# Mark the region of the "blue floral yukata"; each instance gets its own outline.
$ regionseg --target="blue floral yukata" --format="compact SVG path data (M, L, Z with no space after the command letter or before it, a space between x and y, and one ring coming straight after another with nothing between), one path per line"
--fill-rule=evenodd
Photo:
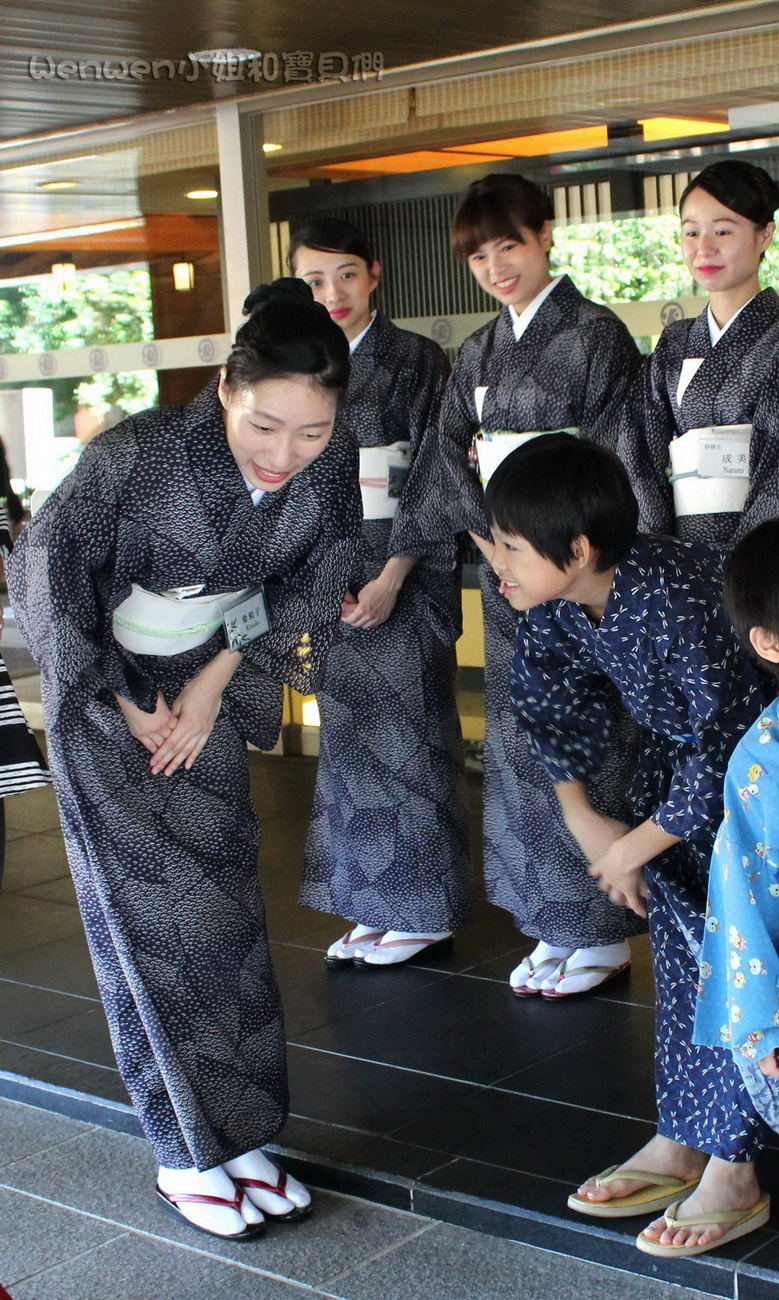
M758 1110L773 1127L779 1127L779 1080L765 1078L754 1063L779 1046L779 700L768 706L737 747L729 763L725 784L725 816L714 843L701 960L694 1034L695 1043L730 1048Z
M519 631L512 683L512 704L553 782L579 780L589 785L598 774L608 747L611 714L607 687L616 686L629 712L642 728L642 751L630 794L636 824L648 818L682 840L647 865L649 923L657 993L656 1085L660 1135L727 1160L751 1160L762 1139L762 1126L730 1053L713 1046L693 1046L692 1031L710 852L721 813L721 791L729 753L761 707L755 674L740 649L720 602L719 577L702 548L678 540L640 537L618 567L602 620L594 625L579 604L553 600L530 611Z

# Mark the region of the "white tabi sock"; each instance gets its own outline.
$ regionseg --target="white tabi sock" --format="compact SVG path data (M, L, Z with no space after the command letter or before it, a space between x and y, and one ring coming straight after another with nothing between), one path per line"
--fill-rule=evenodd
M589 947L577 949L566 961L560 978L555 982L545 982L544 989L552 989L561 995L568 995L587 992L597 987L611 977L617 970L631 961L631 950L627 941L615 944ZM584 968L602 968L585 973ZM580 968L583 973L575 974Z
M384 934L378 927L355 923L347 934L332 944L327 951L327 957L349 960L355 955L357 945L361 939L366 939L369 935L371 943Z
M513 989L523 987L539 992L549 978L556 978L562 963L574 952L573 948L553 945L540 939L536 947L511 973L508 981Z
M236 1186L221 1165L206 1171L198 1171L195 1167L183 1170L159 1167L158 1184L161 1190L171 1196L182 1193L218 1197L231 1202L236 1196ZM217 1235L228 1237L241 1233L247 1225L262 1222L264 1216L244 1195L240 1212L230 1207L188 1202L181 1203L177 1207L182 1215L195 1225Z
M306 1188L291 1175L287 1175L283 1194L258 1188L244 1188L245 1195L259 1211L265 1211L269 1217L285 1215L296 1207L302 1208L310 1205L311 1197ZM222 1169L233 1178L255 1179L269 1184L271 1188L278 1186L282 1171L259 1149L254 1149L223 1164Z
M404 932L388 930L378 943L357 950L354 956L359 956L372 965L390 965L402 963L435 944L451 937L452 932Z

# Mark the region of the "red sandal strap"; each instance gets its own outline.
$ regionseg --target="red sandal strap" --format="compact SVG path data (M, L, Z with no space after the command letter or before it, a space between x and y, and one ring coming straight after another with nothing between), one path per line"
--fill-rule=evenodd
M232 1209L239 1213L244 1197L243 1189L236 1185L236 1194L232 1200L211 1195L190 1193L174 1193L168 1192L161 1188L158 1189L164 1197L176 1205L187 1203L194 1203L214 1205Z
M290 1199L285 1196L285 1190L287 1183L287 1175L285 1171L279 1168L278 1171L279 1176L277 1184L273 1185L263 1180L237 1177L233 1179L239 1189L256 1189L268 1191L279 1196L284 1199Z
M340 943L345 946L351 946L364 943L369 945L382 938L385 932L381 931L370 932L355 939L351 937L355 930L350 930L341 938Z

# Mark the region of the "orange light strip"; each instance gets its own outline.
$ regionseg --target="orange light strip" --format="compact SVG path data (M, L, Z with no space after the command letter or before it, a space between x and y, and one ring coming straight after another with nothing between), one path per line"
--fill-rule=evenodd
M649 119L639 119L639 124L642 128L644 141L649 142L688 136L726 132L730 129L727 122L715 122L693 119L660 117Z
M458 155L456 151L418 151L415 152L308 167L286 168L273 174L285 176L319 177L333 179L356 179L382 175L408 173L452 167L458 165L472 165L479 162L491 162L501 157L506 158L510 156L480 152L476 154L463 152Z
M445 146L440 150L424 150L310 167L286 168L275 174L290 176L319 177L334 179L356 179L382 175L398 174L504 160L514 157L527 157L589 149L606 148L608 143L608 129L604 124L579 128L456 146Z
M517 137L506 138L477 144L452 147L452 151L465 153L478 152L514 156L537 156L547 154L605 147L608 145L608 128L604 124L586 127Z

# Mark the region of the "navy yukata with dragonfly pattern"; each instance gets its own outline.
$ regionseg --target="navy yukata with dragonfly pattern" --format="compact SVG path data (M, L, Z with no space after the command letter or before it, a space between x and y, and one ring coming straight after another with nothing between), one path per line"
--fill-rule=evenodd
M658 1001L656 1075L660 1134L726 1160L753 1159L764 1131L729 1051L692 1044L692 1029L711 849L721 815L724 774L732 750L760 711L761 699L755 673L739 646L722 607L719 574L704 548L672 538L640 537L618 567L602 619L595 625L578 603L552 600L529 611L518 635L512 678L512 706L551 780L590 783L597 775L607 752L611 716L608 687L616 686L628 711L642 728L642 748L630 795L636 825L647 818L681 840L644 868L650 892L648 911Z

